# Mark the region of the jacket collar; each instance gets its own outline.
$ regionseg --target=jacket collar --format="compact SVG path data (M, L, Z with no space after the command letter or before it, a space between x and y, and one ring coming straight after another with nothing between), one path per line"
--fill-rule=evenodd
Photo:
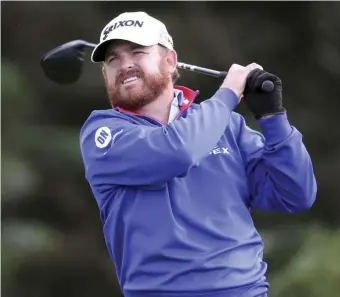
M174 88L175 89L179 91L182 91L183 95L183 99L180 105L180 111L182 112L188 108L190 107L190 106L198 96L199 95L199 91L198 90L194 91L186 87L182 86L175 85ZM117 108L120 112L127 113L131 114L138 115L138 113L132 112L119 107L120 106L113 106L113 108Z

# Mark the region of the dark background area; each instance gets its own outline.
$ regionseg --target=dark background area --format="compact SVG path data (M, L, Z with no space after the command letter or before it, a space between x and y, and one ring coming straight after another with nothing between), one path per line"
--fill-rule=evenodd
M1 2L2 138L2 227L2 297L68 297L121 296L115 277L114 267L107 254L97 205L86 182L79 149L79 130L92 110L110 108L106 94L99 64L91 64L88 51L82 77L77 83L69 86L56 85L44 76L39 64L41 56L50 49L74 39L82 39L98 43L102 27L120 13L130 11L144 11L163 21L173 37L180 61L220 70L227 70L232 63L245 64L256 62L282 79L284 87L284 102L291 124L298 128L312 157L318 184L318 198L311 211L293 215L255 211L254 219L265 243L264 259L269 263L268 278L271 284L270 297L340 297L340 134L339 130L340 36L340 3L334 2L107 2L24 2ZM215 92L221 83L218 79L194 73L181 71L182 76L178 84L201 90L199 100L207 99ZM242 103L237 109L254 129L259 128Z

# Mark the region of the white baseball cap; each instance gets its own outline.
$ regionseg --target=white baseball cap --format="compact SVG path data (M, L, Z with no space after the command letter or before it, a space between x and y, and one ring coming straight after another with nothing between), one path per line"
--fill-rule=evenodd
M173 50L173 41L167 30L165 25L160 21L143 12L127 12L121 14L108 23L101 32L99 44L95 48L92 53L91 58L92 62L103 62L105 59L105 53L110 41L118 39L125 40L144 46L150 46L159 44L169 49Z

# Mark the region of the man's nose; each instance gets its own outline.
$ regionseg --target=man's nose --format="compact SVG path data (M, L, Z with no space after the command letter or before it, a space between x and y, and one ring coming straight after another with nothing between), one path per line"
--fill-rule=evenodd
M123 55L125 56L121 57L121 65L120 65L122 70L126 70L130 69L134 67L134 62L132 58L128 55Z

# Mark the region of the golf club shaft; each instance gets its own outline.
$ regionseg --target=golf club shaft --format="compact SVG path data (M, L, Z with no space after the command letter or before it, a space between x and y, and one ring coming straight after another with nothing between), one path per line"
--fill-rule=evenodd
M98 44L87 42L85 45L88 47L95 48L97 45Z
M183 69L208 75L220 78L224 78L227 76L228 72L224 71L219 71L201 67L180 62L178 62L176 67ZM274 90L274 86L273 82L269 81L264 81L261 87L262 91L267 92L271 92Z
M227 72L225 71L219 71L201 67L184 63L180 62L178 62L177 65L178 68L192 71L220 78L224 78L227 76Z

